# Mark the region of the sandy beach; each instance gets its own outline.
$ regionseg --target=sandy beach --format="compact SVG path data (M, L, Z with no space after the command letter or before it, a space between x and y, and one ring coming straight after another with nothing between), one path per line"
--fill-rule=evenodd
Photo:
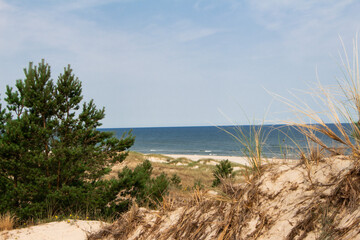
M241 164L247 165L247 161L248 162L246 157L234 156L224 156L206 155L194 155L176 154L166 154L166 156L168 156L172 158L185 158L189 159L193 161L197 161L201 159L212 159L220 161L223 160L229 160L229 161Z
M213 159L219 161L224 160L228 160L232 162L245 165L250 165L248 164L248 160L246 157L240 156L227 156L207 155L196 155L176 154L167 154L164 156L167 156L173 158L185 158L189 159L193 161L197 161L203 159ZM281 163L286 162L292 162L297 161L299 160L293 159L286 159L286 160L278 158L269 158L264 160L264 163L271 162Z

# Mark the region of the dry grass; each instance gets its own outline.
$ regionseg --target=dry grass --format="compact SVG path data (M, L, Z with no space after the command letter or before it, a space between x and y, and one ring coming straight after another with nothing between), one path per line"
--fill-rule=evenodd
M193 168L198 165L191 166L187 165L178 165L180 166L170 164L156 163L152 163L153 168L154 168L153 172L155 176L161 174L162 172L166 173L170 177L176 173L180 178L183 189L191 189L196 181L200 181L202 184L208 188L211 186L213 178L212 172L213 166L200 166L197 168Z
M104 227L103 229L96 233L89 236L88 235L88 240L105 239L109 236L112 236L111 240L112 239L121 239L121 236L127 236L133 229L132 227L136 228L135 227L142 223L141 219L140 221L141 215L139 211L139 208L135 201L132 204L132 206L129 211L121 215L117 221L113 223L118 225L116 226L120 226L121 225L116 223L122 223L120 228L117 228L117 232L113 231L111 226Z
M158 154L144 154L136 152L129 152L128 157L120 164L115 165L112 169L112 171L106 178L108 179L117 177L118 172L122 170L126 166L133 170L138 164L141 164L145 160L149 158L164 160L163 162L151 162L153 169L152 173L155 177L163 173L167 174L170 179L173 174L175 174L180 177L182 188L170 187L170 194L181 199L187 198L191 196L192 189L195 187L195 183L201 183L205 190L214 189L212 188L213 176L213 171L215 168L215 164L220 162L213 159L201 159L197 161L193 161L185 158L179 158L175 159L170 157ZM242 181L242 172L246 171L247 167L240 164L232 163L232 166L240 168L240 170L235 171L238 173L234 179L236 181Z
M266 136L264 136L262 128L264 125L252 125L249 132L244 132L243 128L240 126L235 127L234 132L231 132L223 128L219 128L234 138L234 140L238 142L242 148L242 151L254 173L261 175L261 167L264 157L262 152L264 144L265 144Z
M297 126L300 132L304 134L309 139L329 152L334 155L340 155L345 147L350 150L354 158L359 159L360 155L360 81L358 40L356 39L354 42L352 63L349 58L343 43L344 56L340 56L343 73L343 77L337 80L339 84L338 88L333 89L325 87L319 83L315 90L311 94L322 109L316 111L301 99L297 98L293 101L284 98L278 95L274 95L293 109L298 121L287 123ZM337 143L340 144L341 148L334 148L326 144L316 133L323 134ZM335 125L336 130L332 129L325 123L330 121ZM343 124L344 122L349 123L349 130ZM307 124L310 122L314 124Z
M317 229L319 230L318 239L343 239L344 236L355 228L359 226L360 222L360 218L348 220L351 224L344 228L340 228L335 224L339 224L339 220L337 219L340 214L345 212L350 215L358 208L360 200L359 193L360 195L360 170L358 166L355 166L351 171L342 178L334 180L334 184L332 194L328 195L324 200L317 199L315 198L312 203L305 209L300 209L306 215L292 230L287 237L287 239L293 239L297 236L299 237L295 239L304 239L310 231Z
M211 228L214 227L218 230L216 239L233 239L237 236L245 222L252 217L254 201L257 197L257 191L246 191L247 198L236 199L222 196L210 196L203 189L195 188L185 203L179 208L170 208L170 211L175 212L173 222L160 234L151 235L159 230L158 227L164 221L164 217L169 213L168 211L158 212L153 212L149 214L149 210L137 211L135 217L129 217L134 215L132 210L126 213L113 225L93 235L88 239L101 239L105 236L111 236L115 239L126 239L130 236L128 231L123 229L135 229L139 224L143 224L144 228L151 230L136 237L138 239L208 239L209 223L213 223ZM149 216L153 216L150 221L144 223L144 216L148 216L148 220L150 220ZM172 201L167 200L165 204L167 206L171 205ZM238 193L242 192L245 193L244 189L234 191ZM128 221L129 218L138 220ZM259 227L260 230L263 226Z
M311 175L312 175L312 165L318 165L320 161L324 160L325 155L324 152L324 148L320 147L318 144L314 144L311 140L307 139L307 147L304 148L298 147L299 154L299 158L300 158L302 164L304 164L307 170L307 175L310 182L313 183Z
M310 141L308 141L308 145L310 145L305 149L301 149L299 153L300 157L300 159L304 164L308 166L309 165L314 164L318 165L320 161L322 161L323 160L325 156L324 151L325 150L318 145L313 146Z
M8 212L4 214L1 214L0 217L0 231L7 230L12 230L14 226L16 220L15 216Z
M329 176L327 184L313 185L314 190L308 191L312 184L307 181L294 179L290 180L302 184L295 188L290 184L279 183L283 189L278 194L272 195L273 188L268 192L264 192L263 182L272 182L271 178L277 170L276 166L265 168L263 174L255 179L250 183L235 184L226 181L222 182L228 194L212 196L200 189L194 189L190 196L181 206L177 206L175 198L165 198L163 207L156 211L139 208L135 207L121 217L115 224L92 236L112 236L116 239L170 239L259 239L268 239L262 236L270 230L278 229L277 220L281 219L281 214L293 217L289 220L293 223L289 229L284 229L282 239L303 239L315 232L317 239L328 239L329 235L337 239L351 239L343 237L354 231L360 222L359 214L360 192L360 167L354 164L350 164L350 168L345 167L346 171L341 171L333 177ZM319 165L314 165L314 172L332 169L334 162L319 161ZM298 165L294 165L279 173L283 179L284 175L291 175L297 171L305 171ZM290 195L296 196L292 202L285 203ZM340 223L344 217L347 221L345 225ZM340 166L342 161L338 159L335 165ZM355 214L353 218L347 218L347 214ZM298 195L300 190L308 193ZM315 182L319 180L314 174Z
M161 209L163 211L171 211L175 209L180 206L179 201L179 199L173 195L166 195L168 196L163 196L163 200L159 205L158 209Z

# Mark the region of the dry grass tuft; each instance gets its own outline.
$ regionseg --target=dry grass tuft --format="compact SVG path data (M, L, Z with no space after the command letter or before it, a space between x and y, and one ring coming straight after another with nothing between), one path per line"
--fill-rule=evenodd
M16 217L8 212L7 213L0 215L0 231L7 230L12 230L14 226L16 219Z
M307 165L309 165L312 163L318 165L320 161L324 160L325 155L324 153L324 149L317 145L318 146L311 146L305 150L301 149L303 150L299 152L300 158L301 161Z
M304 164L307 170L307 176L311 183L313 183L311 175L312 173L312 166L313 164L318 165L320 161L323 161L325 157L324 148L318 145L310 141L312 140L307 139L307 147L303 148L302 148L298 146L299 155L299 159L300 159L302 164Z
M203 202L206 198L206 192L200 188L201 187L196 186L192 194L192 196L191 201L192 205L198 205Z
M358 207L360 202L360 167L358 164L355 168L350 171L350 173L345 176L338 184L334 192L333 200L335 199L340 205L345 206L351 210L349 211L352 211Z
M286 123L296 126L302 134L303 134L310 140L333 155L340 155L344 152L344 148L349 149L355 159L360 159L360 77L358 39L354 40L353 55L353 60L351 64L343 43L344 57L340 55L342 69L344 74L343 78L338 79L339 86L334 89L325 87L319 83L315 89L311 94L313 98L319 103L320 110L315 110L300 98L296 97L296 100L292 101L275 94L273 95L289 106L293 110L298 122L288 122ZM319 133L326 136L341 146L340 148L335 148L328 145L319 137ZM335 129L330 128L326 122L330 122L335 125ZM349 128L344 126L344 122L348 123ZM310 122L313 124L308 124Z
M254 173L260 175L261 173L261 166L264 158L262 150L266 140L266 135L265 137L262 129L263 125L252 125L250 128L248 133L244 131L242 127L240 126L235 127L235 131L231 132L223 128L219 128L234 138L234 140L238 142L242 148L242 151Z
M171 211L175 209L180 206L182 206L179 204L179 200L174 197L175 196L169 195L167 196L163 196L163 199L161 203L159 203L158 209L161 209L163 211Z
M121 215L120 217L113 225L104 227L103 229L96 233L89 236L88 235L88 240L92 240L105 239L109 236L116 239L122 239L121 236L126 236L136 227L140 224L142 223L141 218L141 214L138 206L135 201L133 201L132 206L129 211Z

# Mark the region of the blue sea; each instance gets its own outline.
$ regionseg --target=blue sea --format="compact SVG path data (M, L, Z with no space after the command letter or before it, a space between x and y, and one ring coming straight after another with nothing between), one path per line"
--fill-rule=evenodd
M183 154L198 155L221 156L244 156L246 149L228 133L226 131L236 134L237 132L236 128L241 127L242 131L247 135L253 134L254 126L223 126L219 127L211 126L196 127L166 127L144 128L103 128L98 130L103 131L109 131L114 133L116 137L120 138L125 133L131 130L135 138L135 143L130 150L143 153L170 154ZM306 139L298 130L293 127L282 125L266 125L262 127L262 137L264 145L262 152L267 157L294 157L298 156L298 147L307 148L308 146ZM322 140L330 146L335 146L337 145L325 136L319 135ZM337 128L333 125L329 124L328 126L333 129ZM259 126L255 126L257 129Z

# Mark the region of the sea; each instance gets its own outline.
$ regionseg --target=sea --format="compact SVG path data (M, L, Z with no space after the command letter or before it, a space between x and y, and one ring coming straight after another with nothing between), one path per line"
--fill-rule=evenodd
M207 126L185 127L160 127L138 128L101 128L100 131L104 131L113 132L116 137L120 138L125 134L130 132L135 138L135 143L130 150L147 154L151 153L156 154L180 154L197 155L220 156L245 156L247 153L247 148L236 139L237 136L244 136L239 132L239 128L247 139L253 139L254 134L261 126L262 155L269 158L276 157L294 158L299 156L299 148L306 149L310 147L306 138L297 128L286 125L268 125L260 126L244 125L242 126ZM319 138L329 146L338 146L338 144L322 134L317 134ZM332 124L327 125L337 133L336 126ZM345 128L351 129L345 123Z

